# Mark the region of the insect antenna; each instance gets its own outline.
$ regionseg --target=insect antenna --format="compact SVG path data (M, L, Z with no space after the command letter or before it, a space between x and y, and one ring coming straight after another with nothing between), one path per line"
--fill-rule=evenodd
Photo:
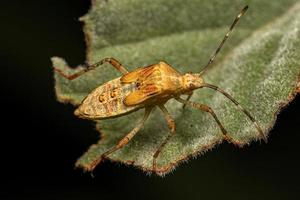
M221 93L226 97L229 99L243 112L254 124L265 143L267 143L267 139L263 132L261 128L258 124L254 117L244 108L231 96L226 92L218 87L214 85L205 83L202 87L205 87L213 89Z
M209 61L204 67L200 73L200 75L204 74L205 72L214 61L215 58L223 46L225 42L229 36L232 31L234 27L242 16L244 15L248 8L248 6L245 6L240 12L235 19L231 25L228 31L225 35L223 39L214 53L209 60Z

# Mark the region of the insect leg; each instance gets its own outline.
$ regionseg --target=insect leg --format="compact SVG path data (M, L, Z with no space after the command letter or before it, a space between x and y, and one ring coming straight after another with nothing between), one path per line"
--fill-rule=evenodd
M153 171L156 171L157 167L157 163L156 160L160 153L164 147L168 142L170 139L175 133L175 123L174 121L167 110L164 105L160 105L159 108L161 109L168 124L169 130L170 128L170 133L164 140L160 145L159 147L153 156Z
M213 117L215 121L216 121L222 132L224 136L224 140L225 139L230 142L235 143L233 139L229 136L228 135L226 130L222 124L219 120L214 111L208 106L204 104L197 103L182 99L178 97L178 98L175 99L180 102L187 105L202 111L210 113Z
M201 76L209 67L214 61L215 58L223 46L225 42L229 36L232 31L234 27L242 16L244 15L248 8L248 6L245 6L240 12L235 19L231 25L228 31L225 35L223 39L216 50L213 54L209 60L209 61L204 67L200 73Z
M143 119L138 123L134 129L133 129L118 142L117 145L112 148L101 155L101 157L93 162L88 168L85 169L88 171L93 171L94 168L105 158L110 154L124 147L134 136L143 126L148 117L151 112L153 107L148 107L144 109L146 110L145 111Z
M191 92L188 96L186 100L189 101L193 94L193 92ZM183 104L182 108L185 109L186 105L187 104Z
M62 70L59 69L54 67L54 70L64 77L70 80L76 79L78 77L82 75L91 70L93 70L101 65L105 63L108 63L112 65L112 66L123 74L127 74L128 72L122 65L120 62L113 58L104 58L98 62L91 65L87 65L86 68L80 71L70 75L65 74Z
M263 132L261 128L258 124L254 117L244 108L231 96L226 92L220 88L216 86L211 84L206 83L201 87L205 87L210 88L217 91L221 93L235 104L238 108L240 110L252 121L259 133L261 137L264 141L266 143L267 143L267 139Z

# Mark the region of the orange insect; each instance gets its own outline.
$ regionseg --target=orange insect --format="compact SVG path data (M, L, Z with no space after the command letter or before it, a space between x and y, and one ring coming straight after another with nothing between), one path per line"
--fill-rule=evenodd
M106 157L110 154L125 146L143 126L149 115L154 107L158 106L162 111L170 129L170 134L164 140L153 155L153 171L157 170L156 160L163 148L175 133L175 123L168 111L164 105L168 100L174 98L182 104L210 113L220 128L224 136L224 139L235 144L235 141L228 135L226 130L212 109L206 105L189 101L193 93L193 90L206 87L216 90L232 101L240 110L246 114L256 127L262 139L267 142L266 137L258 124L252 115L239 104L236 100L223 90L216 86L204 82L203 78L201 77L208 67L213 63L214 59L222 47L234 27L240 18L247 10L249 6L245 6L241 11L234 21L218 47L209 61L200 73L188 73L183 75L167 63L162 61L157 64L139 68L129 73L115 58L106 58L72 75L67 75L60 70L55 68L56 71L66 78L70 80L74 79L87 72L105 63L109 63L115 68L123 74L122 76L103 84L95 89L84 99L82 103L75 111L75 115L81 118L90 119L103 119L117 117L144 108L145 111L143 119L137 124L135 128L126 135L113 147L104 153L86 170L91 171ZM189 95L186 100L179 97L185 94Z

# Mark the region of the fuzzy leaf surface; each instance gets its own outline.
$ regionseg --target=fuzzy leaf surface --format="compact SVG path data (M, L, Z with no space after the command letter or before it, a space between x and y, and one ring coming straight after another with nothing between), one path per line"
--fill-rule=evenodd
M93 63L105 57L113 57L117 59L130 71L141 66L146 66L164 60L182 73L191 72L199 72L206 63L228 29L230 24L243 6L248 4L250 8L247 13L243 16L219 55L215 64L203 77L206 82L219 86L230 94L254 116L266 135L275 123L276 116L283 106L292 100L297 91L298 77L300 73L300 2L295 0L279 1L256 0L244 1L190 0L188 4L178 0L167 1L161 0L130 0L116 1L94 0L92 7L87 15L80 19L84 21L87 46L87 63ZM200 154L222 142L222 134L213 118L209 114L190 108L182 109L182 104L170 99L166 106L176 123L176 134L164 148L157 160L159 169L156 174L166 174L180 162L192 156ZM144 127L125 147L109 156L111 160L133 165L145 171L151 172L152 166L152 156L169 131L160 109L156 109L150 116ZM200 89L195 91L191 100L211 106L231 136L242 145L248 144L259 139L257 130L251 121L221 94L208 89ZM114 146L124 135L130 131L141 118L143 114L143 109L128 115L113 119L98 121L96 125L103 137L97 144L92 145L84 155L77 161L76 166L86 169L104 152ZM95 88L108 81L122 75L109 65L104 65L72 81L67 80L55 73L55 87L58 100L65 103L79 104L85 96ZM81 68L71 69L62 58L53 57L53 65L71 74Z

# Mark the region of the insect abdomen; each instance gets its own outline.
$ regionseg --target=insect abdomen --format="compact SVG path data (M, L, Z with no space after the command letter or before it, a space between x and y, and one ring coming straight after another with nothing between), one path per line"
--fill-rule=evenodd
M104 84L97 88L93 91L85 98L80 106L76 110L74 114L82 118L94 119L98 119L116 117L120 115L128 113L138 109L142 107L141 105L133 106L127 106L123 103L126 96L133 91L137 90L136 84L132 83L128 84L122 84L119 77Z

